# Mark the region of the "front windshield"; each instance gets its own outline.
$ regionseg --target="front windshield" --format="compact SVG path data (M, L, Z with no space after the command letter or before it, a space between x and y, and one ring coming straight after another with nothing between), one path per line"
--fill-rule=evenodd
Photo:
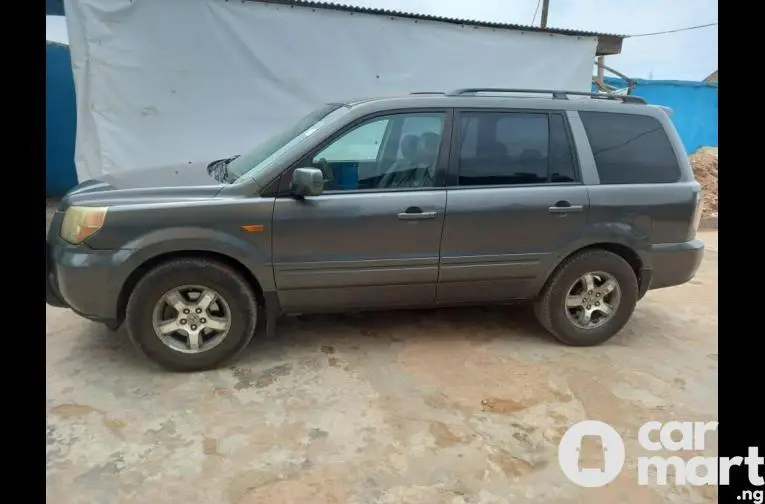
M329 115L344 106L336 104L328 104L312 112L292 126L267 140L251 150L231 160L227 167L227 180L233 182L247 175L251 177L269 164L269 160L276 159L298 142L313 132L327 121Z

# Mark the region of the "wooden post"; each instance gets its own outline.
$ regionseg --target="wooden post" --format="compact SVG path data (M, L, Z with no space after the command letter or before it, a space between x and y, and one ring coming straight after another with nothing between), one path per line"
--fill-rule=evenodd
M604 56L600 55L602 56L598 56L597 61L597 82L602 86L604 83L604 74L605 70L604 63Z

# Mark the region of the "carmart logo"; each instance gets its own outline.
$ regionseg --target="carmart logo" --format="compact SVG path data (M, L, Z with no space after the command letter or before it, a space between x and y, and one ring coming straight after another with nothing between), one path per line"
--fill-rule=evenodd
M588 420L573 425L563 436L559 444L558 457L560 468L572 482L584 487L601 487L613 481L622 470L625 460L625 446L622 438L614 428L604 422ZM759 455L757 447L749 447L747 457L706 457L698 456L687 459L676 456L637 456L638 483L642 485L654 484L669 485L670 465L674 470L674 485L729 485L730 467L746 465L749 482L756 488L765 485L765 480L759 473L759 466L765 464L765 459ZM664 423L654 421L643 424L638 432L638 442L646 451L655 452L663 450L672 452L705 450L706 433L716 431L719 422L686 422L672 421ZM598 469L582 469L580 463L582 440L587 437L599 437L603 448L603 466ZM762 490L747 490L738 499L762 502ZM655 469L655 477L652 482L649 477L651 468Z
M558 453L559 465L566 476L573 482L582 487L601 487L613 481L621 471L625 461L625 446L621 437L614 428L603 422L592 420L586 420L578 423L568 429L560 441ZM604 461L602 469L581 468L580 463L582 442L585 437L599 436L603 449L603 455Z

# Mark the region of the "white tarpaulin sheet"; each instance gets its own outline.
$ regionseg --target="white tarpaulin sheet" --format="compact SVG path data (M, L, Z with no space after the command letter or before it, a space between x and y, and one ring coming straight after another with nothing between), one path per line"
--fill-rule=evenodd
M75 161L80 181L120 172L218 159L245 151L325 102L369 96L418 91L439 91L462 87L500 87L589 90L597 38L472 27L375 15L239 1L201 0L66 0L65 5L77 99L77 132Z

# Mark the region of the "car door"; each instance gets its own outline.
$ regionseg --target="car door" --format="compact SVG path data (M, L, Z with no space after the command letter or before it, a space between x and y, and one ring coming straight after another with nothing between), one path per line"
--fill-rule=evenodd
M556 251L580 236L586 223L589 204L586 188L581 184L569 130L564 113L527 110L508 111L462 110L455 113L454 139L447 182L447 208L442 241L437 303L502 301L526 298L535 294L534 288L556 258Z
M445 109L371 115L344 128L282 175L273 213L273 255L275 280L281 305L287 312L332 311L353 308L427 306L435 303L440 241L446 205L446 195L443 183L449 154L448 148L451 131L451 111ZM316 167L325 172L325 191L319 196L297 199L288 194L291 174L295 167ZM412 160L405 159L404 139L412 140L411 135L425 135L436 143L408 155ZM397 170L418 175L410 178L385 176ZM406 172L416 156L418 170Z

